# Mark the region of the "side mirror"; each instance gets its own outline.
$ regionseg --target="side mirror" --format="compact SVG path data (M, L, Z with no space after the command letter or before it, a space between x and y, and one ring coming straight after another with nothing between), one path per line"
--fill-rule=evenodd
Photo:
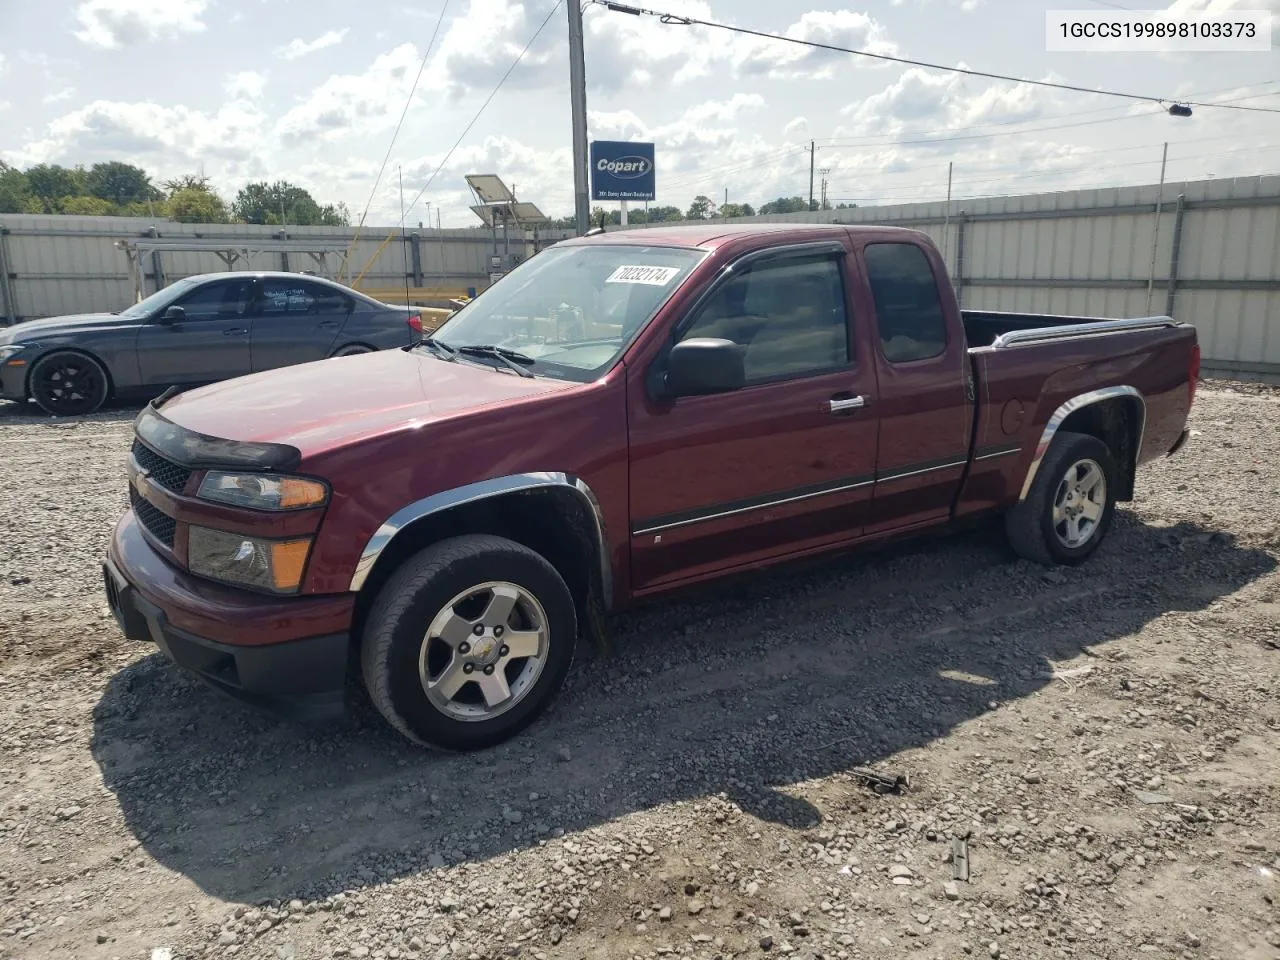
M667 363L666 392L673 397L713 394L737 390L745 384L745 376L742 348L731 340L714 338L692 338L676 344L670 352Z
M160 323L169 324L185 321L186 317L185 309L180 306L169 306L159 318Z

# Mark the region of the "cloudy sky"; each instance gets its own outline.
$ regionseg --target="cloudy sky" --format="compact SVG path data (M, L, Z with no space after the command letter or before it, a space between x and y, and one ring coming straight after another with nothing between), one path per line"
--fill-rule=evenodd
M17 165L127 160L163 178L202 169L228 199L247 180L285 178L308 187L323 202L341 200L360 216L425 54L426 64L368 218L374 225L398 221L396 166L402 166L408 200L427 187L407 217L412 224L442 212L444 225L472 225L463 174L494 171L553 216L572 212L566 12L550 0L225 0L0 0L0 158ZM659 203L686 206L699 193L751 204L808 192L811 138L832 199L868 204L945 197L948 161L955 164L954 195L959 197L1156 182L1162 141L1168 141L1170 180L1280 172L1280 115L1199 108L1191 119L1172 118L1154 106L906 67L695 27L669 26L587 5L585 19L590 138L656 141ZM1046 9L1160 8L1149 0L865 0L856 4L810 0L631 0L651 8L913 59L1161 97L1218 100L1280 108L1280 38L1267 53L1132 54L1045 53ZM1181 9L1272 9L1280 30L1280 0L1173 0ZM476 113L549 13L550 19L483 113Z

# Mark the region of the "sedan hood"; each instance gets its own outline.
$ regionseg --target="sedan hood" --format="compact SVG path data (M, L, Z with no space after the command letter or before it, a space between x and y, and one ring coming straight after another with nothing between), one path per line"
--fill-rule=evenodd
M0 331L0 345L26 341L48 335L74 332L123 323L136 323L136 320L128 320L110 313L74 315L27 320Z
M162 405L162 416L180 426L210 436L243 441L280 443L296 447L304 457L403 426L415 427L491 406L515 402L580 385L547 378L523 378L505 369L496 369L463 360L449 362L437 359L423 350L396 349L306 363L233 379L180 394Z

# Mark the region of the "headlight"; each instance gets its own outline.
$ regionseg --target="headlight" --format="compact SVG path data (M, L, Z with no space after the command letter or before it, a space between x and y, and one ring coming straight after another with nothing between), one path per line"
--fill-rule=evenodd
M211 471L206 474L199 487L198 496L202 499L219 502L235 506L274 511L284 511L302 509L323 505L329 495L325 483L294 477L252 473L235 473Z
M13 356L26 348L25 344L9 344L11 345L0 346L0 362L8 361Z
M188 550L188 567L192 573L227 583L282 594L296 593L300 586L312 539L308 538L285 540L268 540L191 525L189 529Z

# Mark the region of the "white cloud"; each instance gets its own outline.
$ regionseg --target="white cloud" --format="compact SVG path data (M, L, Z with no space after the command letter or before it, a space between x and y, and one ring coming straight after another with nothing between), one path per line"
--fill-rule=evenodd
M287 60L294 60L323 49L340 44L346 36L348 29L344 28L340 30L331 30L327 31L312 41L305 41L300 38L295 38L286 45L278 50L278 55Z
M794 137L799 136L808 131L809 125L807 118L799 116L794 118L786 124L783 130L784 134L790 137Z
M75 13L81 27L74 35L89 46L113 49L204 31L206 27L201 18L207 6L207 0L82 0Z
M0 100L0 112L8 111L12 106L10 102L6 101Z
M13 154L23 166L40 162L71 161L82 163L118 159L134 161L163 176L168 171L182 171L203 160L218 161L234 169L253 160L264 141L266 116L254 105L242 100L223 105L215 114L182 106L170 107L151 102L128 102L97 100L50 122L45 137L29 144Z
M363 73L332 75L301 103L287 111L278 122L277 131L287 144L296 144L315 138L333 141L358 128L364 130L376 129L399 114L417 71L420 60L419 50L411 43L405 43L377 57Z
M729 33L705 27L665 25L653 18L600 13L589 20L587 28L592 38L588 50L588 83L608 91L645 87L644 73L681 85L713 76L737 78L763 76L776 80L832 78L838 71L882 65L880 61L783 41ZM882 24L866 14L849 10L805 12L781 32L793 40L811 41L871 52L893 55L898 51ZM703 19L716 19L706 0L672 0L664 6L672 13Z
M958 127L968 127L988 123L1030 120L1043 115L1046 104L1053 102L1052 95L1044 89L1021 84L988 83L957 74L936 72L914 67L907 70L893 83L880 92L847 107L840 112L850 119L844 127L863 137L869 129L878 135L893 136L913 132L933 133Z
M489 90L510 66L548 14L551 6L544 0L528 4L513 0L468 0L465 10L444 28L423 81L424 87L458 98L469 90ZM543 87L561 81L564 75L563 58L557 40L565 30L563 17L553 17L521 60L506 89L510 91Z
M255 71L241 71L229 75L225 84L225 89L231 97L252 100L261 98L267 79L265 74Z
M75 87L66 87L48 94L42 98L42 102L46 104L51 104L67 100L73 97L76 92Z

